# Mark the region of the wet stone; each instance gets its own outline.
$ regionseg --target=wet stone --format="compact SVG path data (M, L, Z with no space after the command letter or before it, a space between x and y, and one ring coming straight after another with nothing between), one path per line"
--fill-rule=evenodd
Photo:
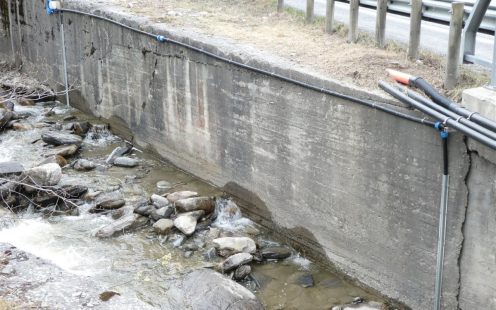
M174 208L171 206L164 207L159 209L156 209L153 205L153 209L151 211L150 216L153 220L157 221L161 219L170 218L170 217L174 211Z
M250 263L251 262L253 258L251 254L247 253L239 253L231 256L230 256L221 263L220 266L223 272L227 272L238 267L239 266Z
M224 237L218 238L213 240L214 247L218 249L220 253L228 254L241 253L239 252L250 253L255 253L256 249L256 245L252 238L245 237Z
M139 205L135 207L134 212L135 213L139 214L143 216L150 216L153 210L154 212L155 208L155 207L151 205Z
M49 163L55 163L62 167L66 166L68 164L65 158L59 155L54 155L50 156L41 162L40 165L46 164Z
M204 215L204 211L202 210L198 210L200 211L196 211L184 213L179 215L174 221L174 226L186 235L189 236L193 234L195 232L196 226L198 219Z
M189 258L195 253L192 251L186 251L185 253L184 251L183 257L188 258Z
M160 220L153 224L153 228L156 233L166 235L164 234L168 234L171 231L174 226L174 224L172 220L168 219L160 219Z
M24 175L29 182L38 186L52 186L58 184L58 183L62 177L62 173L61 169L59 165L54 163L49 163L32 168L24 171L23 175ZM26 186L26 189L31 189L31 187Z
M158 208L162 208L167 206L170 204L167 198L160 196L156 194L153 194L150 198L154 206Z
M22 173L24 169L23 165L19 163L11 161L7 161L9 162L0 162L0 176L14 175L18 175Z
M132 150L132 145L128 144L124 145L126 146L120 146L114 149L111 154L107 157L106 162L108 164L113 164L115 159L116 158L128 153Z
M291 251L288 249L284 247L266 247L268 248L263 248L260 252L262 257L265 259L283 259L287 258L291 256Z
M198 194L197 192L189 191L179 191L177 192L172 193L168 195L167 194L167 199L171 202L173 203L181 199L185 199L198 196Z
M55 146L62 145L69 145L74 144L79 145L82 143L82 139L80 136L68 133L51 131L52 132L47 132L42 134L41 136L43 141L48 144L57 145Z
M97 164L91 161L84 159L79 159L73 164L73 168L76 170L81 171L87 171L95 169L97 166Z
M308 273L303 273L305 274L296 274L294 283L299 285L304 288L312 287L314 286L314 282L313 277L312 275Z
M103 238L107 238L115 235L119 233L128 232L143 226L147 224L147 218L146 218L134 213L126 215L115 221L99 229L96 234L96 237Z
M213 248L209 248L203 255L204 260L206 261L210 261L214 260L219 257L218 256L215 248L211 247Z
M240 281L246 278L251 272L251 267L248 265L241 265L243 266L239 266L235 271L233 277L235 280Z
M130 168L135 167L139 165L139 160L133 158L125 157L118 157L116 158L115 158L113 163L115 166L124 167Z
M53 148L51 151L52 154L57 155L64 156L64 157L73 155L78 151L79 147L78 145L72 144L73 145L60 146Z
M175 201L175 207L178 212L187 212L201 210L208 214L213 212L215 207L214 200L209 197L194 197L190 198L182 199Z

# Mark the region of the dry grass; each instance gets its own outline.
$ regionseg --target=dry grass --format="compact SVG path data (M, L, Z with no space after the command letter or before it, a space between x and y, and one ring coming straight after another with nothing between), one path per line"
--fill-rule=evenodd
M421 53L420 60L411 62L407 59L405 46L390 42L385 49L376 48L373 38L366 34L361 33L357 44L350 44L346 42L347 26L340 24L336 25L336 30L332 35L324 34L324 19L317 17L311 25L304 22L303 14L297 10L287 9L282 14L276 14L276 0L171 0L167 1L155 0L144 0L142 5L138 5L138 1L120 0L110 0L137 14L148 16L152 21L165 23L181 28L191 29L210 36L222 37L237 43L247 44L274 54L291 61L295 67L305 68L348 83L372 90L378 90L377 81L389 79L384 69L390 68L404 71L417 76L421 76L439 89L442 89L445 69L443 58L430 53ZM485 85L489 80L487 74L464 68L461 71L460 83L457 89L444 93L458 101L463 89Z

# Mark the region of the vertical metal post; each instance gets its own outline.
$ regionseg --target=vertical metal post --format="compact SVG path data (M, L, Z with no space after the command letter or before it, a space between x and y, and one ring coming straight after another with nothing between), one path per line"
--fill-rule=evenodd
M449 185L448 158L448 132L444 129L439 133L441 134L443 151L443 170L442 185L440 207L439 212L438 235L437 258L436 269L435 296L433 310L441 310L442 290L443 270L445 246L446 233L447 211L448 207Z
M422 0L412 0L411 4L410 25L410 33L408 51L408 58L411 60L417 60L419 55L419 49L421 28L422 10Z
M477 0L473 7L471 12L466 22L463 32L463 42L462 55L467 55L465 54L474 55L475 52L476 34L478 29L490 4L491 0ZM460 60L463 61L463 58Z
M64 74L65 90L66 102L67 106L70 106L69 95L68 77L67 68L66 48L65 45L65 37L63 19L63 13L61 12L59 13L60 19L61 34L62 52L63 58Z
M307 0L306 13L306 22L309 23L313 22L314 14L314 0Z
M356 43L358 38L358 29L357 31L358 25L359 1L360 0L350 0L350 16L349 20L350 20L348 36L348 42L352 43Z
M386 25L387 7L388 0L378 0L377 3L376 27L375 35L376 41L377 46L380 48L384 48L385 46L385 29Z
M335 0L327 0L326 5L326 11L325 28L325 32L328 33L332 33L333 31L333 24L334 14Z
M281 13L283 11L284 5L284 0L278 0L277 8L277 12Z
M492 75L490 86L496 89L496 32L495 30L494 38L493 54L492 65L492 72L491 77ZM495 25L495 29L496 29L496 23Z
M460 2L453 2L450 22L449 39L448 43L447 64L446 75L444 84L445 88L449 90L454 88L458 81L458 71L460 54L461 38L463 24L464 8L464 3Z

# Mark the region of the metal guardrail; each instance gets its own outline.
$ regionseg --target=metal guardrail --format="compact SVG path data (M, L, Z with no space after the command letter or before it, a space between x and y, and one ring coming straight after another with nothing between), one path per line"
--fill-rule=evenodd
M440 21L446 23L450 23L450 17L451 3L455 1L447 0L423 0L422 16L436 21ZM487 31L495 31L496 19L496 3L492 2L490 5L480 25L480 29ZM388 11L409 15L411 11L411 0L388 0ZM464 20L467 20L474 6L474 2L468 1L459 1L465 3L465 13ZM367 6L377 8L377 0L360 0L360 4Z

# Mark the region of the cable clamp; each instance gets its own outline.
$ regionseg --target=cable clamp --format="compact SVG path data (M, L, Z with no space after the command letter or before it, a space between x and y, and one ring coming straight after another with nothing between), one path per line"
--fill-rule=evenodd
M50 15L59 12L61 8L61 4L60 1L46 0L45 4L46 10L47 15Z
M443 122L436 122L434 125L434 126L439 132L441 139L447 139L449 135L447 128L445 125L447 119Z
M166 42L166 37L162 35L157 35L156 38L157 41L162 42Z
M469 121L470 119L474 114L478 114L478 112L474 112L470 113L470 114L467 118Z
M456 122L459 122L461 118L462 119L464 117L460 116L456 119Z

